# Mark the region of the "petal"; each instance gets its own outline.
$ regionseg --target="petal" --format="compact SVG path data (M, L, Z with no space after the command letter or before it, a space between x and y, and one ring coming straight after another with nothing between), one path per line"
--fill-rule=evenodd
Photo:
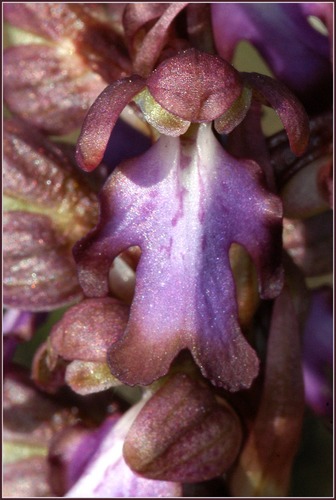
M112 174L101 195L101 220L96 229L76 245L75 254L82 286L87 296L102 296L107 294L109 268L114 258L123 250L134 245L140 246L142 253L137 269L135 294L125 336L114 344L110 350L109 361L112 372L117 378L129 384L148 384L166 373L172 360L181 349L189 348L205 376L211 379L214 384L235 390L250 385L258 370L258 362L255 354L241 333L237 317L237 307L233 279L229 261L230 245L235 242L246 247L257 267L261 296L272 299L281 290L281 205L279 200L264 188L261 171L255 162L234 160L224 151L216 140L209 125L201 125L195 140L162 137L144 156L126 162Z
M82 60L81 56L70 50L61 52L52 46L42 45L26 45L7 48L4 54L4 97L7 105L11 111L27 121L50 134L66 134L80 127L87 111L106 84L99 75L92 73Z
M309 137L309 124L308 117L303 107L296 97L279 81L277 81L265 75L254 73L243 73L245 82L254 90L256 96L261 99L264 103L273 108L280 118L287 133L291 149L295 155L299 156L304 153L308 145Z
M220 56L231 61L237 44L243 40L248 40L255 46L268 64L276 78L288 86L311 112L324 108L332 100L332 68L329 56L329 43L327 37L316 31L310 24L308 20L308 15L316 15L322 17L317 11L327 4L317 2L312 4L298 3L236 3L216 2L211 4L213 29L216 47ZM318 93L319 99L315 100Z
M87 497L91 498L150 497L169 497L180 496L182 492L180 485L176 483L152 480L142 478L132 472L123 459L122 451L123 443L130 426L144 403L139 404L129 410L119 421L115 426L113 421L109 431L106 433L94 455L78 481L67 493L64 497L74 498Z
M142 78L135 76L134 77L117 81L107 87L98 97L90 109L85 119L77 146L77 161L80 167L87 171L90 171L96 168L102 160L106 148L112 131L120 114L126 105L131 101L133 97L143 89L145 85Z
M226 112L240 95L242 90L242 86L239 74L230 64L218 57L192 49L188 49L165 61L148 76L147 83L150 92L158 103L167 110L185 120L193 122L211 121Z
M132 54L135 54L137 49L137 39L143 33L141 33L146 27L147 23L153 22L158 20L168 8L169 4L156 3L133 3L125 4L125 8L123 18L123 24L127 46Z
M72 307L66 311L62 318L54 327L52 331L50 340L52 348L57 352L57 354L67 360L75 360L99 362L105 362L108 347L114 342L123 334L128 320L129 308L113 298L106 297L99 299L87 299Z
M115 413L114 415L106 419L98 429L94 430L86 428L79 424L67 427L54 435L49 448L48 459L50 471L49 479L55 493L59 496L64 496L66 493L78 480L103 439L121 416Z
M30 340L38 327L42 323L46 320L47 316L45 313L38 314L26 311L22 311L17 309L7 309L3 317L3 334L6 335L10 334L18 337L23 340Z
M71 244L77 240L93 226L96 220L98 210L96 196L91 190L78 169L71 162L63 150L29 125L17 119L5 120L4 133L4 180L5 210L21 210L42 215L51 219L58 231L60 239Z

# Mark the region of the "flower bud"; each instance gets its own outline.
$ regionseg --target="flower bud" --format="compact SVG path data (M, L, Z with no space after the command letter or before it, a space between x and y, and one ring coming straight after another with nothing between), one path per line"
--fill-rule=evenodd
M222 475L232 464L236 458L241 444L242 434L240 423L238 418L234 411L222 400L217 400L210 388L198 381L193 380L186 375L181 373L175 375L162 387L154 394L141 411L129 431L123 447L125 461L133 471L147 478L170 481L189 482L196 482L203 481Z

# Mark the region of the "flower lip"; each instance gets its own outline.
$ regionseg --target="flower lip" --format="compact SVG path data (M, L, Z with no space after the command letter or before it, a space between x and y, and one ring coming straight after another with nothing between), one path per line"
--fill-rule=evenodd
M193 122L209 122L217 118L230 108L233 103L241 94L243 86L239 73L228 63L219 57L193 49L188 49L173 57L168 59L158 66L147 79L147 85L150 92L158 103L168 111L185 120Z

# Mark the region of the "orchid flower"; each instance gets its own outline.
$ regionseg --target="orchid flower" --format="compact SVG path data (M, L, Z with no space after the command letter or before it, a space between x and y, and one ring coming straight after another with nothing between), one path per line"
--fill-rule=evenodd
M125 335L111 346L108 357L112 373L124 383L146 385L166 373L171 363L180 350L188 348L205 376L216 385L236 390L249 386L259 371L257 357L243 336L238 322L235 290L228 256L231 244L238 243L248 250L257 268L260 293L263 298L273 298L281 290L281 255L275 252L281 237L281 203L266 187L259 165L250 161L237 161L221 147L211 128L212 120L218 130L228 132L244 118L253 92L259 100L266 98L275 108L284 121L295 154L301 154L306 147L308 135L306 115L294 97L271 79L258 75L241 75L230 65L217 57L191 49L163 62L146 80L138 77L118 81L105 89L91 108L84 123L77 150L78 163L88 171L99 165L114 124L123 107L133 98L138 102L145 116L162 134L157 142L144 155L124 163L114 171L101 192L101 217L97 228L74 246L80 281L86 295L94 298L108 294L108 272L114 258L129 246L138 245L143 252L137 269L135 294Z
M4 492L7 497L213 497L276 496L330 493L332 382L332 238L333 180L332 75L333 9L331 3L97 3L17 3L4 3L4 309ZM267 123L276 116L277 133ZM246 61L250 49L256 60Z

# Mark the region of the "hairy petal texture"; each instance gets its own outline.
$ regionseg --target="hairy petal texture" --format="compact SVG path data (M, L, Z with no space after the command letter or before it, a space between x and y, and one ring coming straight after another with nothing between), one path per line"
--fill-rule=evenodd
M249 41L258 49L270 67L276 78L280 80L290 88L299 98L309 111L316 111L331 103L332 97L332 67L330 61L330 51L328 38L314 29L308 21L308 15L315 15L325 21L329 28L332 15L326 4L318 2L310 4L302 3L239 3L214 2L211 6L213 27L215 43L219 55L225 59L231 60L237 45L243 39ZM320 97L317 101L316 92Z
M126 161L112 175L104 187L101 197L101 219L96 229L75 245L75 258L78 264L79 279L87 296L105 296L108 292L108 272L113 259L122 251L133 245L140 246L142 253L137 269L135 294L125 336L113 345L108 356L112 373L125 383L146 385L165 374L177 353L184 348L190 349L203 374L217 385L236 390L249 386L258 372L258 363L256 355L243 336L238 323L234 282L229 261L230 246L234 242L246 247L257 267L261 297L270 298L279 293L281 286L280 252L281 246L281 205L279 200L264 189L262 174L257 164L251 161L236 161L225 152L215 138L210 125L202 124L194 137L182 139L162 136L149 151L136 159Z

